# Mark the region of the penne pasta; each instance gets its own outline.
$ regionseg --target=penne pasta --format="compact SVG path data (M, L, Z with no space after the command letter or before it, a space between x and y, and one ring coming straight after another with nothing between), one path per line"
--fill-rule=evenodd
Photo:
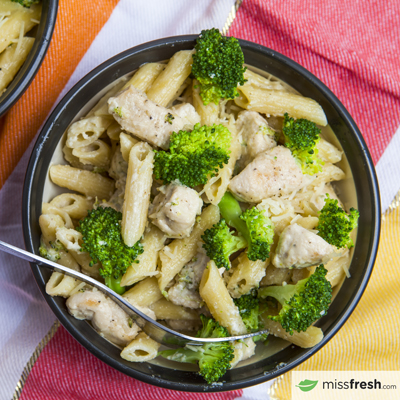
M158 63L147 63L142 66L137 70L129 81L123 86L122 90L126 89L131 85L135 87L136 89L141 90L145 92L149 89L154 81L159 75L166 66L166 64Z
M166 299L162 298L156 302L151 305L150 307L154 312L156 316L157 320L199 320L199 314L194 310L189 308L174 304Z
M67 137L66 146L73 149L87 146L91 144L100 138L106 131L113 121L109 118L98 116L94 116L85 118L72 124L68 130Z
M131 362L140 362L149 361L157 357L160 344L156 342L141 331L122 351L120 355L124 359Z
M199 288L200 295L205 302L214 319L218 321L223 326L227 328L229 333L234 336L247 333L247 330L240 316L238 308L234 303L214 262L215 261L210 261L207 265L202 277Z
M64 193L57 196L52 199L49 204L56 207L61 210L67 213L71 219L80 219L84 218L87 214L88 210L92 210L94 202L93 199L89 199L81 195L70 193Z
M278 337L288 341L300 347L305 348L309 348L314 346L320 342L324 337L323 333L321 329L317 327L311 326L304 332L298 332L294 331L292 335L285 331L279 323L275 321L273 321L266 317L267 312L260 316L262 320L264 325L264 329L268 330L271 334Z
M73 149L72 152L73 155L78 158L79 162L85 165L92 165L96 167L101 170L105 170L109 169L110 164L111 160L111 147L101 140L97 140L88 145Z
M120 149L123 158L127 163L129 160L129 155L130 151L134 145L138 143L140 141L122 132L119 134L120 144L121 148Z
M215 104L211 102L205 106L202 99L200 95L199 83L197 80L193 80L192 88L193 104L194 108L195 106L196 111L200 116L202 125L211 125L219 123L219 105Z
M67 188L85 195L86 197L97 198L100 200L108 200L114 191L114 181L99 174L88 171L82 170L65 165L54 165L50 167L50 177L53 182L59 186Z
M144 235L142 242L144 252L138 256L137 260L130 266L128 268L121 280L121 286L129 286L147 277L155 275L159 273L156 271L157 267L158 253L163 247L166 239L166 235L153 224Z
M319 104L315 100L292 93L277 90L261 89L245 83L237 88L241 95L234 100L237 105L245 109L259 112L271 116L282 116L287 112L292 118L304 118L323 126L327 126L327 120L324 112Z
M2 93L7 87L14 78L25 61L34 43L34 38L26 37L22 37L19 44L13 44L7 48L0 55L0 93Z
M184 50L176 53L174 55L169 61L165 68L159 75L154 82L151 87L147 92L147 98L160 106L166 107L171 101L191 72L192 58L193 51Z
M147 220L147 214L150 201L150 197L152 180L154 153L151 147L147 143L141 142L133 146L130 152L124 202L123 206L121 228L121 234L126 245L131 247L141 238L144 232Z
M157 280L155 277L148 277L138 283L122 295L124 298L132 304L137 305L143 307L147 307L161 299L163 296L159 288Z

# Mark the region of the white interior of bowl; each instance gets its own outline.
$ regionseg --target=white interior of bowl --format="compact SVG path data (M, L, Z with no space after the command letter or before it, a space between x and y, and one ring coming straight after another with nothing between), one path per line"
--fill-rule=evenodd
M340 182L332 182L336 192L348 211L351 207L358 209L357 196L353 177L350 166L345 155L337 165L346 173L346 178ZM268 337L268 346L260 342L256 347L256 355L239 363L238 367L246 366L267 358L277 353L291 345L291 343L276 337ZM86 115L108 91L112 89L117 84L127 80L133 73L132 72L112 83L96 94L92 98L71 121L71 124ZM197 366L189 364L175 362L159 357L149 362L149 363L162 366L168 368L189 371L197 371ZM48 202L53 198L61 193L70 192L68 189L62 188L52 183L47 172L47 176L44 187L43 198L43 202ZM66 140L66 133L65 131L56 148L48 168L53 165L68 164L64 158L62 149ZM321 136L341 150L343 149L331 128L329 126L321 128ZM257 68L251 67L253 71L265 76L270 74ZM336 286L333 291L334 299L338 292L345 278L344 276L342 283ZM352 234L354 242L357 234L355 229ZM353 252L352 250L349 257L352 257ZM291 91L299 93L292 88ZM290 87L286 83L285 87ZM88 323L83 321L81 323Z

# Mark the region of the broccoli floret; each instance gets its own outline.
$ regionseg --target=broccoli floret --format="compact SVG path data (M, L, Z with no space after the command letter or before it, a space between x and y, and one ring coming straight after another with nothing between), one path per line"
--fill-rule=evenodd
M29 8L31 5L36 4L40 2L40 0L10 0L13 2L19 3L21 5L27 8Z
M233 300L235 304L238 308L240 315L249 333L256 332L262 329L259 319L260 311L260 306L256 291L251 291L251 292Z
M61 242L60 243L57 239L55 242L50 242L47 246L43 239L41 239L41 244L39 248L39 252L40 256L54 262L56 262L61 258L60 251L65 249Z
M319 216L319 222L317 227L318 235L324 239L327 242L339 248L347 247L350 248L354 246L353 240L350 238L350 234L357 225L359 216L359 212L355 208L350 208L350 212L348 215L338 204L338 200L330 198L328 194L327 195L324 206L321 210Z
M320 134L321 130L317 127L315 123L305 119L300 119L294 120L286 112L284 116L283 129L282 128L285 140L285 146L291 150L292 154L300 164L303 173L306 174L313 175L322 170L323 161L318 156L318 150L316 146L320 139Z
M296 285L274 286L267 287L260 289L258 293L259 297L264 298L268 296L275 298L283 306L277 316L267 316L271 319L280 323L285 330L292 335L294 331L300 332L305 330L314 322L326 314L332 299L332 288L330 283L326 278L327 270L321 264L310 277L299 281Z
M88 252L92 260L90 266L101 261L102 267L99 271L101 276L105 279L106 285L121 295L125 290L120 284L120 280L127 269L142 252L143 254L143 248L139 241L132 247L128 247L124 242L121 235L121 225L122 214L110 207L99 207L88 212L88 214L79 224L76 229L82 233L82 242L81 251Z
M192 74L200 82L200 95L205 106L211 102L218 104L221 99L233 99L239 95L237 85L243 85L245 81L244 76L245 69L244 65L244 56L239 43L237 39L233 37L223 37L217 28L213 28L209 30L203 30L198 38L195 48L196 52L193 56Z
M270 220L264 213L264 211L260 210L255 207L247 210L239 217L246 223L249 232L250 238L247 257L254 261L258 259L265 261L269 257L271 244L273 243L274 233L274 229Z
M228 224L236 229L246 239L248 248L247 256L251 261L261 260L265 261L269 257L270 247L273 242L273 238L274 234L273 225L269 218L265 215L263 210L260 210L255 207L248 210L243 213L238 202L231 193L226 192L218 205L222 216Z
M226 269L230 269L230 264L229 259L230 255L241 249L246 247L247 243L243 237L232 235L225 221L222 219L216 224L214 224L212 228L206 230L202 236L204 242L203 247L206 250L207 256L215 262L218 268L225 267Z
M215 176L220 168L229 161L231 138L231 133L227 128L221 125L203 126L196 124L192 131L180 131L177 133L173 132L170 139L170 152L155 151L155 155L154 172L156 179L160 179L165 183L169 183L177 179L183 184L189 187L194 187L201 184L205 184L211 176Z
M192 363L199 365L199 374L206 380L209 385L219 380L231 366L230 362L234 357L234 348L230 342L213 342L207 343L201 346L187 346L183 348L162 351L158 354L172 361ZM219 325L219 323L213 319L200 315L203 327L197 332L197 337L209 338L229 337L227 329Z

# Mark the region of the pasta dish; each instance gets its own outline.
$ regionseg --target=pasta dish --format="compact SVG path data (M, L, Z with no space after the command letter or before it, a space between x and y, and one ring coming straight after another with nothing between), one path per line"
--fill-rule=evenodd
M65 190L43 206L39 222L42 233L40 252L43 256L102 281L145 314L175 330L203 337L233 336L264 330L301 347L312 347L322 340L324 332L313 324L327 313L332 297L332 288L340 284L348 271L353 229L357 226L358 211L345 210L331 183L346 178L344 171L336 165L343 157L342 151L323 137L327 121L323 108L314 100L303 96L271 75L244 66L244 59L236 39L222 37L215 28L201 34L194 50L178 51L167 62L145 63L131 76L119 80L85 116L70 125L62 141L65 164L50 165L49 175L52 182ZM230 368L254 355L256 345L268 339L263 334L241 342L218 344L201 350L190 348L159 351L160 345L150 338L112 301L99 291L71 277L53 271L45 289L49 295L65 297L68 310L75 318L88 320L101 335L121 348L121 357L132 362L148 361L160 356L171 360L198 364L200 373L209 384L215 382ZM228 51L225 73L218 82L209 70L222 61L209 54L204 58L204 41L216 53Z

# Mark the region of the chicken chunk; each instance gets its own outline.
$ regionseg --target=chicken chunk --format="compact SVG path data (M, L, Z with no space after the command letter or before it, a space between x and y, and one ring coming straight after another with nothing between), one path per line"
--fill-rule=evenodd
M323 264L329 261L334 257L339 255L335 247L331 245L319 236L295 223L288 226L281 234L275 254L272 259L273 265L278 268L303 268L315 265Z
M71 315L80 320L86 319L91 321L94 328L105 338L118 345L125 346L134 339L140 329L126 313L100 291L94 290L92 291L79 292L69 297L66 303L68 309Z
M148 99L145 93L131 86L130 86L115 97L111 97L108 101L109 112L121 126L125 130L155 146L160 147L167 151L169 147L170 136L172 132L177 132L180 130L189 130L193 129L193 125L188 118L182 118L176 113L164 107L159 106Z
M171 107L171 111L176 115L184 119L189 124L193 125L193 126L201 121L200 115L197 113L193 105L189 103L183 103L175 106Z
M209 259L203 251L199 251L194 259L185 266L182 269L176 279L176 283L168 290L168 298L172 303L190 308L197 309L203 306L204 302L200 296L198 289L204 271L209 260Z
M149 210L149 217L154 225L158 227L170 238L181 238L190 236L197 215L200 215L203 201L195 190L185 186L176 181L157 189L161 192L156 196Z
M229 189L238 199L246 202L255 203L261 202L264 199L276 195L287 194L306 186L314 179L310 175L303 175L300 167L296 162L289 149L282 146L277 146L260 154L239 174L232 179L229 185Z
M242 139L242 156L240 160L240 163L243 168L247 165L259 154L276 146L277 144L275 137L275 131L269 127L268 122L258 113L254 111L244 111L239 113L236 123L237 130Z

